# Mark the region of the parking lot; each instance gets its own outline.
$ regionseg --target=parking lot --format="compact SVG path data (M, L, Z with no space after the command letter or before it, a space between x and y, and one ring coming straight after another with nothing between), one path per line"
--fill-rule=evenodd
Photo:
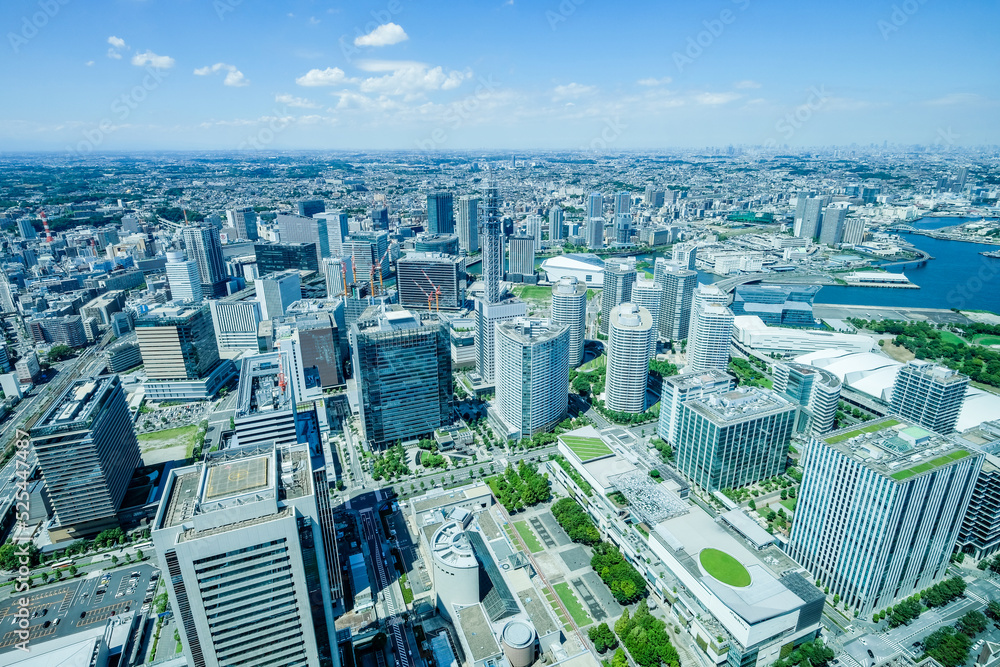
M151 576L156 569L149 564L127 566L109 573L95 572L86 578L29 593L29 640L44 637L48 639L69 634L105 621L114 615L141 608ZM18 601L22 595L13 595L0 601L0 650L22 640L16 633L18 619L14 615L18 610ZM99 592L101 581L104 576L108 578L104 593ZM129 584L132 571L138 573L133 587Z

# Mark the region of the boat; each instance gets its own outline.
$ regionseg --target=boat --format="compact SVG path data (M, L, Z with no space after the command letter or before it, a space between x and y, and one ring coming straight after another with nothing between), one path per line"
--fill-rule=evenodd
M1000 250L993 250L989 251L982 251L978 253L985 257L991 258L995 258L1000 259Z

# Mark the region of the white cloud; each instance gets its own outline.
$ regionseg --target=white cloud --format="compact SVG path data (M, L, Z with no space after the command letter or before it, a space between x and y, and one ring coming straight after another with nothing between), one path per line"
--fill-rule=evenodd
M343 70L337 67L332 67L324 69L313 69L295 80L296 84L307 87L313 87L337 85L348 80Z
M553 90L553 95L556 100L571 98L576 98L591 95L597 91L596 87L572 82L568 84L556 86Z
M428 64L412 61L365 60L358 63L359 68L366 71L392 73L379 77L370 77L360 82L360 91L367 93L379 93L389 95L401 95L416 96L426 91L441 90L449 90L459 87L464 80L472 77L472 71L446 71L440 66L431 68Z
M109 36L107 40L108 44L117 49L126 49L127 47L126 42L121 38L114 36Z
M175 64L175 60L168 56L160 56L148 50L145 52L135 54L131 61L133 65L142 67L148 65L158 69L169 69Z
M91 60L85 63L85 66L89 66L87 67L93 66L95 61Z
M194 70L194 74L200 76L204 76L226 70L227 74L224 80L224 85L232 87L243 87L249 85L249 80L246 79L242 72L239 71L236 66L224 63L217 63L213 65L200 68Z
M925 101L923 104L929 106L945 106L971 104L976 104L985 100L979 95L972 93L952 93L939 98Z
M668 84L672 81L672 77L654 78L644 78L637 81L639 85L650 87L654 87Z
M321 105L312 102L304 98L294 96L290 94L277 94L275 97L275 102L283 104L289 107L297 108L312 109L319 108Z
M730 92L716 93L711 93L705 92L694 96L695 101L699 104L706 105L719 105L726 104L740 98L739 94Z
M751 80L743 80L734 84L734 88L739 89L757 89L761 87L761 84L755 81Z
M311 25L318 25L321 21L315 17L310 17L308 20L308 24Z
M371 32L365 35L358 36L354 41L355 46L362 46L379 47L392 45L405 41L409 38L402 27L397 24L391 22L380 25Z

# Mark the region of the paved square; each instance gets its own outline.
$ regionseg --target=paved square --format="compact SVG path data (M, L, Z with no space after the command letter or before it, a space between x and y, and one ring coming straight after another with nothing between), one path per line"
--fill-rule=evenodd
M564 551L559 554L570 572L590 566L590 558L584 548L580 546Z

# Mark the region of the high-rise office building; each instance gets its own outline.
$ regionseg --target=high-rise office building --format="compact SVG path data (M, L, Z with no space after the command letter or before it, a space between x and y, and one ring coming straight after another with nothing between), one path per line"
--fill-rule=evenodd
M544 219L539 215L529 215L525 221L526 234L534 239L534 248L535 252L541 252L542 248L543 234L542 229Z
M587 219L596 218L603 218L603 195L597 191L589 195L587 203Z
M558 206L552 206L549 210L548 214L549 230L549 235L551 240L559 240L563 238L564 213L562 208Z
M257 230L257 215L254 209L248 206L227 209L226 213L228 226L235 228L237 233L237 239L242 240L256 241L259 238Z
M452 234L454 230L453 195L447 192L435 192L427 195L428 231L433 234Z
M712 284L699 284L694 291L692 295L691 320L689 325L688 338L689 340L688 349L690 349L690 343L696 332L698 323L697 318L698 310L707 303L716 303L722 305L728 305L730 299L728 294Z
M500 420L501 430L511 437L518 439L549 431L565 417L568 404L569 343L570 333L567 326L546 321L521 318L496 325L496 390L495 411Z
M257 445L272 446L293 445L298 441L296 421L297 403L306 399L295 392L294 382L290 381L293 375L292 356L284 350L246 356L242 359L233 420L237 441L240 446Z
M323 268L328 299L332 299L346 294L348 287L353 283L353 268L350 257L330 257L323 260Z
M343 316L343 308L338 304L332 308L325 301L320 309L300 311L296 308L272 323L273 348L288 353L290 360L290 368L285 371L293 384L297 401L312 401L322 398L325 389L341 386L345 383L344 370L350 355L347 330Z
M731 307L734 315L754 315L760 317L763 322L770 326L785 326L808 327L819 326L813 312L813 301L822 287L818 285L773 285L757 284L755 285L741 285L736 288Z
M659 437L675 447L678 441L678 431L680 424L681 406L689 399L706 399L711 396L725 394L736 388L736 378L721 370L713 370L701 373L687 373L664 378L661 393L661 403L657 429Z
M371 306L351 327L354 373L357 381L360 413L365 438L371 446L378 448L416 437L431 437L435 430L451 422L451 404L452 388L450 346L446 328L437 317L429 314L423 318L398 306Z
M977 478L969 504L963 520L956 547L963 553L970 554L981 561L1000 550L1000 504L996 503L1000 495L1000 458L995 454L1000 444L1000 421L995 420L981 423L978 428L962 436L962 440L969 441L971 436L988 441L979 448L984 454L984 461Z
M591 249L599 249L604 247L604 219L600 217L587 218L585 238L587 247Z
M536 243L532 236L517 235L508 237L508 246L509 250L508 261L508 280L515 282L523 282L526 277L535 276L534 261Z
M969 382L969 377L946 367L920 360L913 360L898 370L893 387L891 401L892 412L938 433L949 434L953 432L963 406Z
M331 253L329 245L328 221L324 218L315 218L298 215L278 214L276 221L282 243L314 243L317 260L317 266L322 263L323 258L330 257Z
M654 267L654 281L662 286L662 301L658 326L659 338L665 341L680 341L687 338L691 317L692 297L697 284L697 272L662 258L657 258Z
M846 245L859 245L865 242L867 231L867 222L865 218L856 217L854 218L849 218L844 221L844 227L842 243Z
M896 418L867 423L864 429L844 428L810 442L787 552L835 595L865 618L940 581L945 575L982 462L982 454L914 424Z
M228 280L218 230L212 227L202 226L195 226L182 228L182 236L189 259L196 261L202 286L202 292L205 297L218 297L226 295L226 287Z
M527 315L527 304L514 298L509 297L495 303L489 303L480 299L476 299L476 334L475 341L477 357L476 371L485 383L492 384L495 378L495 333L496 327L499 323Z
M297 271L288 270L284 272L268 274L255 282L256 296L261 308L261 315L263 320L273 319L284 315L289 305L301 299L301 274Z
M325 213L325 202L321 199L305 199L297 202L298 216L313 217L316 213Z
M385 205L375 207L371 212L370 218L371 222L371 229L374 231L388 230L389 226L389 216L388 209Z
M819 241L830 246L834 246L842 242L847 209L843 207L828 206L825 210L822 217L822 222L819 237Z
M826 200L824 197L808 197L802 206L802 218L796 220L795 236L808 239L818 240L821 227L821 219L822 213Z
M682 403L678 417L676 453L677 468L695 484L708 491L742 487L783 473L795 420L796 405L771 390L749 387L699 398L691 397Z
M838 377L827 370L793 362L783 362L774 365L774 391L788 398L800 406L800 416L795 430L801 433L805 432L818 437L832 430L839 404L842 384Z
M671 262L689 270L696 271L697 246L692 243L681 243L673 246L671 253Z
M479 235L478 210L480 201L478 197L466 195L459 197L456 215L456 229L459 239L460 249L467 254L474 254L479 251Z
M465 269L465 257L436 253L417 253L408 254L397 261L397 275L396 280L399 303L403 308L421 310L448 311L465 309L465 292L467 280Z
M34 227L32 222L29 218L23 217L16 221L17 228L19 233L23 239L28 240L37 239L38 237L37 231Z
M328 240L329 256L337 257L343 255L343 243L349 234L348 217L347 213L339 212L318 213L313 216L318 219L322 219L326 221Z
M258 350L258 327L262 319L260 303L255 300L237 301L213 300L209 302L212 322L217 343L219 349L242 350Z
M692 332L689 336L686 350L687 358L686 373L706 371L716 369L725 369L728 365L732 331L735 318L729 308L716 302L706 302L698 303L698 290L696 290L694 304L692 308Z
M254 245L258 275L262 275L289 270L319 271L318 258L314 243L294 243L266 244L258 243Z
M369 281L371 267L375 266L375 278L379 278L379 270L381 270L381 277L386 279L390 274L390 261L388 256L389 244L388 231L375 231L371 232L360 232L354 233L342 243L342 255L352 257L360 282Z
M56 542L88 536L119 525L116 514L120 507L132 476L140 461L140 453L133 425L133 421L119 377L112 375L78 379L71 384L30 429L31 445L37 457L55 515L54 522L48 529L49 536Z
M587 298L587 285L573 276L562 278L552 286L551 309L551 320L553 324L566 325L569 329L569 345L568 356L570 368L578 366L583 361L586 330Z
M165 271L173 300L188 301L195 303L203 300L202 286L197 262L193 260L186 260L184 254L179 251L168 251L166 259Z
M663 287L653 280L642 277L638 277L631 290L631 302L648 310L654 324L648 352L648 358L653 358L656 353L656 349L663 296Z
M616 219L621 215L626 214L630 214L631 210L631 194L627 192L619 192L614 195L614 215Z
M458 236L454 234L441 234L421 233L416 236L413 242L415 252L429 252L456 255L460 255L460 244Z
M652 318L648 310L631 303L624 303L611 309L609 319L609 335L605 403L609 410L620 412L639 413L644 411L648 373L648 352L654 335Z
M135 323L136 336L144 359L144 372L150 380L195 380L205 376L217 365L220 359L209 306L205 304L161 305L150 310L138 318Z
M615 243L619 245L626 245L631 244L632 240L633 220L631 214L623 213L615 216L614 225Z
M605 264L603 278L603 288L601 296L602 303L599 329L602 334L607 335L609 330L610 311L621 303L631 302L632 290L637 275L634 263L615 260Z
M232 447L208 454L202 462L170 470L164 485L164 495L152 527L152 541L164 576L186 663L194 667L245 666L273 667L291 665L314 667L339 665L333 614L335 603L333 591L339 591L339 566L328 498L327 473L324 467L315 468L306 444L283 445L262 444Z

